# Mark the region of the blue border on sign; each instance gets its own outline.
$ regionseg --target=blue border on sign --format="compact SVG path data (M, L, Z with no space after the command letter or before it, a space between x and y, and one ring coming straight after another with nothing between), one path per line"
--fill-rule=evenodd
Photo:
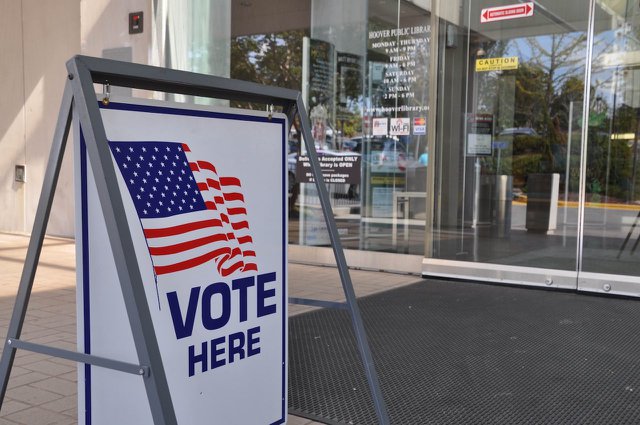
M282 281L283 285L282 292L282 336L281 405L281 418L270 424L273 425L285 423L287 412L285 388L286 388L286 374L287 360L286 356L287 338L286 329L288 317L285 312L288 301L286 296L287 268L286 258L288 237L286 224L288 211L287 192L287 165L286 161L288 147L286 141L286 119L271 117L273 118L230 113L157 106L130 104L118 102L110 102L106 107L102 102L98 102L100 109L112 109L126 111L224 119L281 124L282 133L282 221L282 260ZM83 282L84 347L85 353L90 354L91 331L90 326L90 298L89 253L88 245L89 239L88 218L87 181L87 169L86 146L80 129L80 157L81 191ZM91 425L92 418L91 393L91 365L85 363L85 425Z
M82 271L83 277L82 281L83 293L83 311L84 321L83 338L84 354L91 354L90 335L90 289L88 235L88 210L87 187L87 171L86 148L85 140L81 129L80 131L80 148L81 208L82 228L81 232L82 248ZM85 391L85 425L91 425L91 393L91 364L84 363L84 369Z
M288 216L288 178L287 174L288 170L288 163L283 159L283 164L282 195L282 209L283 213L282 218L282 229L283 227L282 244L284 251L282 256L283 262L282 266L283 274L283 283L286 282L287 259L286 255L286 251L288 244L287 224ZM288 306L288 299L286 295L286 288L283 288L282 295L283 316L282 327L282 355L283 359L282 364L282 419L276 424L285 423L287 412L287 407L285 403L286 398L284 392L286 385L286 368L287 360L285 356L288 341L286 329L289 314L285 314L286 307ZM286 141L286 134L285 129L286 125L281 125L282 131L283 158L288 158L288 147L283 146L288 144Z

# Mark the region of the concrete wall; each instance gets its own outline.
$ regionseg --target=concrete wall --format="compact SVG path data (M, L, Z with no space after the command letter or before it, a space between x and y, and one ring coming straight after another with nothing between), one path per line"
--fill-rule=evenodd
M0 91L2 98L0 107L0 231L27 233L31 231L38 203L67 72L64 63L75 54L101 56L104 49L131 48L133 62L148 63L151 35L151 0L0 0ZM72 151L68 145L47 231L51 235L74 236L74 215ZM128 12L143 11L145 18L145 30L142 34L128 35ZM26 165L27 183L14 182L15 165Z
M291 30L306 29L310 27L311 5L311 0L289 0L267 1L251 1L233 0L231 3L232 29L232 37L240 35L263 34Z
M2 153L0 157L0 212L0 230L23 231L25 225L24 208L25 184L14 182L14 170L16 164L25 164L25 114L23 105L25 96L22 39L22 3L14 0L0 0L0 77L0 91L2 98L0 105L0 145Z
M39 197L66 76L64 62L79 50L79 34L80 6L77 0L0 0L0 89L3 99L0 103L0 145L2 149L0 162L0 231L31 232ZM70 188L65 188L56 195L57 201L48 230L51 234L68 235L73 232L73 221L65 207L72 199ZM14 169L17 164L26 166L27 183L14 182ZM70 158L66 161L61 186L68 186L71 174Z
M82 0L81 5L82 24L81 29L81 48L84 55L101 57L104 49L131 48L133 62L138 63L148 64L150 54L152 22L151 0ZM142 11L144 15L144 31L140 34L128 34L128 13Z
M53 134L55 127L67 73L64 62L79 52L79 33L80 11L77 0L23 0L23 31L26 132L26 157L27 175L25 207L27 232L31 230L39 199ZM56 235L72 235L74 226L73 214L72 165L70 145L66 151L63 166L48 227L48 233Z

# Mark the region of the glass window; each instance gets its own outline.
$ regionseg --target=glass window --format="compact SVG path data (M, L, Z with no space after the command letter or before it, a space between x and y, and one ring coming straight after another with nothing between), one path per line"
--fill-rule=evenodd
M428 157L426 150L430 16L428 11L412 2L388 0L372 2L312 2L315 11L319 7L324 13L312 13L311 37L304 43L303 92L310 112L315 144L328 168L342 163L342 168L333 174L342 174L344 179L329 182L328 186L340 234L345 248L391 252L405 252L422 255L424 251L426 176ZM306 245L329 245L328 236L318 204L316 188L305 180L304 170L298 166L296 178L301 184L300 195L293 210L299 220L292 222L291 242Z
M239 0L216 2L199 1L185 6L170 0L161 0L156 9L155 55L164 58L163 65L198 72L210 73L275 86L301 90L312 124L313 141L319 153L340 235L345 248L423 254L426 204L426 172L429 156L426 149L429 76L430 16L427 1L369 0L281 0L266 2ZM290 133L289 159L290 243L314 246L329 246L329 239L315 186L311 181L306 153L296 124ZM231 102L232 106L265 108L261 105Z

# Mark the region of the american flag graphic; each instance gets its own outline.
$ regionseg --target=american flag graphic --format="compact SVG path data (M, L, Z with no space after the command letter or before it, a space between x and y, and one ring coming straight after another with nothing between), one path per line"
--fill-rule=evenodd
M256 256L253 246L240 180L235 177L219 177L215 167L211 162L198 160L187 144L172 142L119 142L109 142L110 149L130 193L143 229L156 276L174 273L212 262L221 276L225 277L239 271L257 271Z

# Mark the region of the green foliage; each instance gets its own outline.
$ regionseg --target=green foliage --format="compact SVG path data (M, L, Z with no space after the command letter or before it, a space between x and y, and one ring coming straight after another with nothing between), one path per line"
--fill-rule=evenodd
M351 110L344 111L341 115L341 119L338 120L340 126L340 130L345 138L350 138L362 134L362 123L361 112L356 103L354 102Z
M515 73L516 79L514 105L514 121L518 126L532 128L539 132L546 132L544 116L548 105L546 104L544 94L547 83L547 77L542 69L534 65L523 63Z
M607 195L607 197L624 201L629 196L630 182L632 171L632 149L627 140L611 140L608 133L599 132L592 130L589 134L589 141L587 165L587 192L593 202L597 202L600 197L595 195Z
M563 129L568 129L569 125L569 115L570 103L573 102L573 118L581 116L582 103L584 92L584 83L583 78L575 75L567 78L563 83L559 91L552 101L551 108L551 115L558 118L559 127Z
M292 30L279 33L239 36L231 40L231 67L230 74L231 78L291 89L300 90L302 77L302 40L307 32L300 30ZM262 108L262 105L249 104L244 106Z
M518 69L499 72L478 74L479 94L477 109L495 115L497 140L510 142L508 149L501 150L499 162L495 150L493 156L482 160L484 173L512 173L515 187L525 190L527 175L534 173L565 173L568 159L568 132L570 127L573 133L569 172L569 191L575 193L579 190L581 149L579 141L582 125L582 106L585 88L584 75L584 51L587 45L585 35L576 32L495 42L485 47L489 57L519 56L520 60ZM627 105L621 97L611 97L612 89L616 91L617 78L625 78L622 74L616 76L610 73L591 81L591 102L589 110L586 182L588 200L630 201L635 197L634 184L640 182L640 171L634 174L633 153L637 141L614 136L623 134L637 134L640 130L640 113L637 108ZM504 128L523 128L527 135L499 135Z

